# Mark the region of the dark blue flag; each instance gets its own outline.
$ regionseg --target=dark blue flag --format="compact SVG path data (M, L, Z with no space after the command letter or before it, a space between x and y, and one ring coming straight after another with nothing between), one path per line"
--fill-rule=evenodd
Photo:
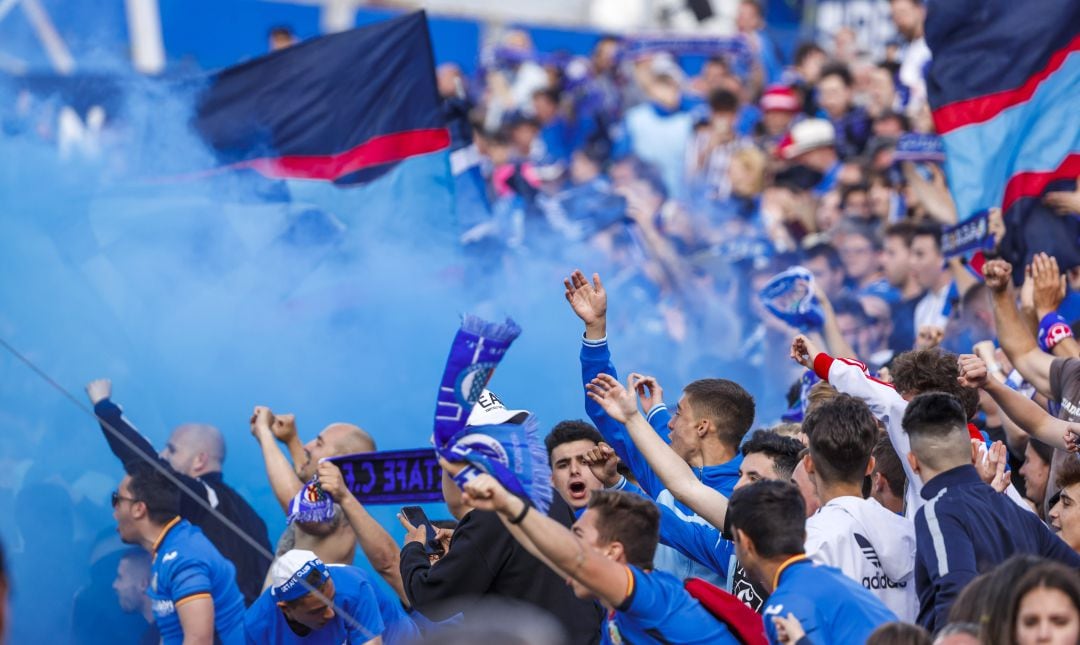
M366 182L385 173L401 160L448 148L450 140L436 87L433 56L425 13L416 12L395 19L341 33L313 39L219 72L198 102L195 129L218 153L222 163L230 167L254 169L269 177L327 180L342 184Z

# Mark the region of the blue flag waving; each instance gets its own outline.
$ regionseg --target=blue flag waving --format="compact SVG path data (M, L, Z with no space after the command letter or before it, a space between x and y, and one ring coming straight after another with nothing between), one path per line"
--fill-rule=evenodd
M1080 171L1080 49L1080 4L1072 0L954 0L928 3L925 38L934 56L926 79L937 132L944 137L950 186L961 221L995 205L1002 208L1008 231L1001 245L1002 256L1014 264L1028 263L1035 252L1052 253L1065 268L1080 265L1080 219L1074 215L1056 215L1042 200L1048 191L1074 190ZM1014 275L1019 280L1024 272L1015 270Z
M218 153L222 162L232 167L254 169L269 177L325 180L343 184L365 182L382 175L403 159L448 148L450 140L435 83L433 56L425 13L417 12L377 24L307 41L225 70L215 75L199 102L194 128Z

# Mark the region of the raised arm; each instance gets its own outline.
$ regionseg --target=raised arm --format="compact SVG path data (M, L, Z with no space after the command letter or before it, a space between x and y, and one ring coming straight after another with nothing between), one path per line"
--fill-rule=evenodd
M1026 432L1037 439L1060 450L1067 450L1066 434L1072 429L1080 429L1080 426L1055 418L1030 399L1015 391L997 379L989 377L986 363L978 356L965 354L959 358L960 384L970 387L977 387L986 391L1000 407L1004 414Z
M1080 345L1071 334L1068 323L1056 312L1067 292L1067 283L1066 276L1060 272L1056 258L1041 252L1033 258L1031 266L1031 275L1033 283L1033 305L1041 328L1058 323L1055 327L1069 334L1068 336L1049 335L1054 337L1053 341L1047 340L1046 344L1055 357L1067 358L1080 356Z
M270 409L264 406L256 406L250 420L251 432L260 445L268 478L275 496L283 510L287 512L290 502L302 488L304 484L300 480L292 466L277 445L274 435L271 429L274 423L274 417Z
M1011 363L1036 390L1045 395L1050 396L1050 368L1053 358L1038 348L1036 340L1025 326L1017 309L1011 285L1012 266L1005 261L997 259L988 262L984 267L985 282L991 291L995 319L1000 345Z
M716 527L723 527L729 502L725 496L699 481L688 464L667 444L660 438L638 410L634 392L647 378L632 372L625 388L612 376L600 373L587 387L588 396L605 410L611 417L624 424L628 433L639 451L646 458L648 465L674 497L685 504Z
M341 507L367 559L374 569L395 592L405 605L409 605L402 581L400 567L400 552L394 539L355 497L345 484L340 470L336 464L325 461L318 464L318 474L320 485Z
M600 552L588 546L573 532L547 516L530 508L524 500L511 494L493 477L483 474L466 484L464 490L469 502L478 509L497 512L504 524L516 525L535 547L555 568L587 588L605 604L610 607L620 607L628 596L630 572L627 567L607 557Z
M127 472L135 463L159 460L158 453L148 439L141 434L124 416L121 407L111 400L111 381L107 379L97 379L86 385L86 391L93 407L102 431L111 451L120 459Z

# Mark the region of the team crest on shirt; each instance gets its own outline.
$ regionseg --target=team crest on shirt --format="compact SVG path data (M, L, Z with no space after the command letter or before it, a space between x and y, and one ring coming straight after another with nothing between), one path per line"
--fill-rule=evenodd
M615 645L623 645L624 641L614 619L607 621L608 633L611 642Z
M174 550L164 555L162 559L163 563L167 562L176 558L178 554L178 552Z

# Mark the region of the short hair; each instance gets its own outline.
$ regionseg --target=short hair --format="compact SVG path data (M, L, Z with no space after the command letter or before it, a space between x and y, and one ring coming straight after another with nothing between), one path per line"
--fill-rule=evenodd
M544 440L550 463L553 450L560 445L581 440L586 440L598 444L603 441L603 437L593 425L583 420L564 420L555 425Z
M870 243L872 250L879 251L883 249L883 242L882 237L878 231L874 226L861 223L857 220L849 218L843 222L841 230L842 234L846 236L857 236L861 237ZM846 202L847 196L854 192L870 190L866 184L859 184L842 188L842 196L841 205L843 206Z
M1047 464L1051 464L1053 456L1054 448L1048 444L1034 437L1028 436L1028 444L1042 461Z
M866 645L932 645L931 635L922 626L897 621L883 624L878 627L870 634L865 642Z
M822 257L826 259L831 270L839 270L843 269L843 265L842 260L836 248L830 244L825 242L820 242L806 249L803 253L804 259L807 261Z
M839 391L827 381L819 381L811 386L807 394L806 412L808 413L823 404L834 399L839 395ZM803 429L804 434L806 429Z
M718 88L709 93L708 102L710 108L713 112L728 113L733 113L737 111L739 101L737 96L732 92L722 88Z
M811 42L802 42L796 49L793 58L793 62L796 67L804 63L807 58L816 53L825 54L824 49L815 43Z
M846 394L841 395L809 412L803 422L803 428L809 438L810 453L819 478L827 482L860 483L866 475L866 471L877 437L877 423L868 406L862 401Z
M295 33L291 27L284 25L275 25L269 29L268 34L271 37L282 37L295 38Z
M960 401L953 395L940 392L928 392L917 396L907 405L902 421L902 426L911 439L911 448L918 458L936 470L946 466L953 467L959 461L970 462L970 445L968 441L967 419Z
M872 454L875 460L874 472L879 473L883 476L891 493L895 496L903 498L905 492L907 477L900 457L894 447L890 438L886 435L879 438L873 449Z
M896 391L902 395L907 395L931 392L945 392L958 398L963 405L968 419L974 417L978 409L978 389L960 386L959 381L958 355L935 348L904 352L892 360L890 369Z
M560 97L558 90L551 88L542 88L533 92L532 96L533 98L542 97L547 99L557 106L559 105Z
M734 491L729 502L728 515L733 530L740 529L752 542L757 552L765 559L804 553L805 531L805 503L799 490L794 484L784 481L759 481Z
M752 426L756 412L754 398L741 386L736 382L726 379L709 378L693 381L684 388L688 403L694 409L695 413L708 419L717 426L720 439L726 444L737 445Z
M922 222L916 226L913 237L928 236L933 238L936 248L940 251L942 248L942 241L943 229L941 225L935 222Z
M764 13L763 8L759 0L741 0L740 4L745 5L752 6L757 12L760 17L764 18Z
M901 238L904 242L905 246L910 247L916 233L917 227L914 223L908 220L902 220L886 227L883 234L884 238L895 237Z
M127 469L130 476L129 487L134 499L146 505L149 519L159 525L167 523L179 514L180 504L180 490L159 468L145 462L136 462Z
M145 550L141 548L131 548L124 551L120 559L121 562L126 561L136 568L137 572L141 575L145 574L148 580L151 574L152 561L150 554Z
M1055 482L1058 489L1062 489L1080 483L1080 459L1068 459L1061 462L1056 475Z
M628 563L642 569L651 569L656 549L659 542L659 528L660 514L658 508L651 500L632 493L607 489L593 491L588 502L588 509L593 510L597 515L596 525L600 541L605 544L616 542L622 543Z
M845 86L849 88L853 86L854 80L851 72L846 64L838 62L826 64L821 71L820 78L822 80L830 76L837 76Z
M758 430L741 446L741 453L744 457L753 454L764 454L772 461L778 477L783 480L790 480L793 472L798 463L803 444L793 437L785 436L770 430Z
M863 326L872 322L870 317L866 312L860 301L855 296L845 295L836 299L833 305L835 316L845 315L854 316Z

